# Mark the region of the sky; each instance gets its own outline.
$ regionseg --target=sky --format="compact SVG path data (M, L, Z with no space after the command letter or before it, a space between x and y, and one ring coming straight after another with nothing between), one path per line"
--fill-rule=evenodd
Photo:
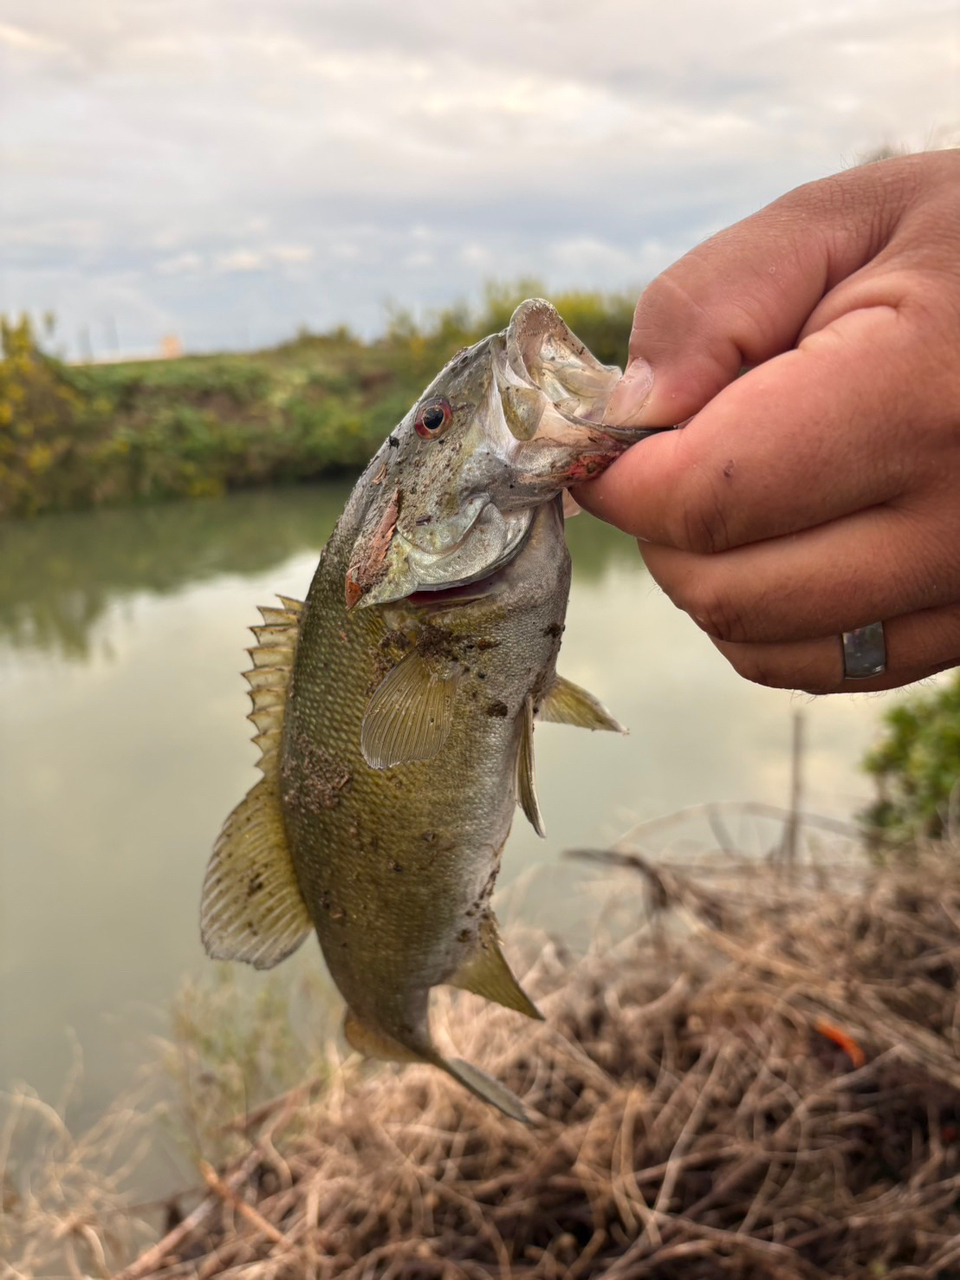
M0 312L55 313L57 345L68 356L108 357L156 350L172 334L190 351L254 348L290 337L301 325L319 331L341 324L374 335L396 306L421 314L456 301L478 302L486 282L537 278L547 291L581 287L636 292L660 270L702 239L797 185L849 166L882 145L960 145L960 0L578 0L163 0L0 0Z

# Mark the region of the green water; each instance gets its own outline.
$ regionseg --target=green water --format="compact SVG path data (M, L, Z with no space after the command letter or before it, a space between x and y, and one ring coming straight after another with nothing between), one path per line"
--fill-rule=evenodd
M0 528L0 1091L21 1080L54 1099L79 1048L84 1059L83 1110L95 1114L127 1081L146 1051L142 1032L163 1029L164 1011L184 975L211 972L198 943L197 907L207 853L226 813L255 779L242 653L257 606L279 592L301 598L349 487L332 484L145 509L78 514ZM787 801L791 718L798 705L805 713L807 806L823 813L850 815L870 796L856 765L888 700L865 696L813 701L749 686L734 675L708 642L649 582L632 541L583 515L569 525L574 582L560 668L601 697L632 730L627 739L546 725L537 732L539 790L549 838L540 842L519 816L505 857L504 885L527 873L528 888L506 909L560 930L580 908L562 853L569 846L605 844L636 820L711 800ZM689 830L671 826L650 847L692 840ZM771 833L745 833L759 847Z

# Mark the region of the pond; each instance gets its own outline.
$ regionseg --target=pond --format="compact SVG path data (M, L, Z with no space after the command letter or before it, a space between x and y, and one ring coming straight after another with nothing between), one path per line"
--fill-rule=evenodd
M145 1050L142 1032L163 1029L163 1014L185 974L210 974L198 937L198 898L208 851L228 811L256 778L242 671L257 607L279 592L301 598L350 486L335 483L173 505L42 518L0 529L0 1090L22 1080L54 1100L80 1048L84 1062L83 1110L94 1115L126 1082ZM540 841L519 814L505 856L503 885L539 864L551 869L513 908L554 924L579 910L570 880L559 873L564 848L606 845L634 821L714 800L789 803L791 720L799 707L805 719L805 808L848 818L870 798L870 785L857 766L891 697L800 698L751 686L734 675L707 640L652 584L630 539L583 515L568 526L575 576L559 669L600 697L631 730L628 738L545 724L537 730L538 782L548 838Z

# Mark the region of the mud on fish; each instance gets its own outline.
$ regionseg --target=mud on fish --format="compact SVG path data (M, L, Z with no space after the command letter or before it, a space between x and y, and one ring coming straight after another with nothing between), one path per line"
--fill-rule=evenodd
M533 734L537 719L618 731L621 727L594 697L555 673L570 583L561 494L568 485L600 473L639 433L598 425L620 370L599 364L545 300L527 300L506 328L456 355L392 432L362 475L321 557L305 603L285 599L263 610L249 680L262 777L226 820L207 868L201 907L201 933L208 955L269 968L289 955L315 930L332 977L346 1003L345 1034L351 1046L379 1059L430 1062L511 1117L528 1122L531 1114L514 1094L472 1064L442 1056L431 1037L429 1006L432 987L452 983L536 1019L541 1016L513 976L502 954L490 899L517 803L540 835L544 831L534 786Z

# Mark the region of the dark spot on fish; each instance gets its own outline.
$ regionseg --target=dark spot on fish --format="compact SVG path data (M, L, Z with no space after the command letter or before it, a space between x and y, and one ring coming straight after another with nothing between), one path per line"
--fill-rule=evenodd
M725 479L730 479L734 471L735 463L733 459L731 459L724 465L722 473Z
M479 672L477 674L477 678L480 680L485 680L487 677L485 673Z
M508 714L508 707L503 701L495 701L487 705L487 715L491 717L505 718Z
M258 931L253 920L249 918L247 922L247 927L250 932L254 937L258 936Z
M468 928L464 928L458 935L458 941L461 943L468 943L473 937L473 931Z
M305 733L298 733L292 745L293 749L285 760L282 773L285 799L288 804L316 813L339 806L342 791L352 782L351 775L327 752Z
M401 875L404 871L404 867L396 861L392 861L390 865L393 872Z
M262 875L258 873L250 880L247 889L247 898L249 899L262 890L264 886L264 881Z
M400 443L399 438L391 434L388 437L388 441L389 447L394 448L398 448Z
M436 832L432 831L427 831L422 833L421 838L425 843L431 844L435 842L437 838Z
M543 630L544 636L555 638L561 636L564 630L564 626L558 623L552 623Z

